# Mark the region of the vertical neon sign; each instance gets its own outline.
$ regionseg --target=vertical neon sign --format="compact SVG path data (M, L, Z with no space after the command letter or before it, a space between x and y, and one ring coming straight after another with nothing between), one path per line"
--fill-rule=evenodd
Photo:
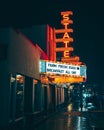
M74 30L67 27L74 22L71 20L70 19L70 15L73 15L73 12L71 11L67 11L65 12L61 12L62 17L61 24L64 25L64 29L57 29L56 28L55 33L58 34L64 33L62 38L57 38L55 39L56 43L56 44L60 42L64 43L64 47L62 48L63 47L58 48L60 47L56 48L56 52L59 51L57 52L62 51L63 51L63 57L66 58L70 57L70 51L73 51L73 48L72 47L68 47L68 44L70 44L70 42L73 42L73 38L70 37L70 33L74 32L72 31Z
M63 36L63 41L65 44L65 48L66 48L63 54L65 54L62 56L67 57L71 56L70 55L70 50L67 50L68 46L68 43L73 42L73 40L74 39L70 38L68 31L67 33L68 25L73 23L73 21L69 19L71 18L68 16L73 15L73 12L72 11L68 11L66 12L61 12L61 13L63 20L61 22L62 25L64 25L65 32Z

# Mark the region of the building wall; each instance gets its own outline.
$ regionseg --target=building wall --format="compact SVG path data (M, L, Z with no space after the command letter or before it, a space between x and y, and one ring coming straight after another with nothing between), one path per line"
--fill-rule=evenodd
M3 126L5 126L6 128L9 116L9 104L8 106L10 99L10 86L9 88L10 82L10 77L8 71L8 49L10 37L10 29L8 28L9 29L3 28L1 28L0 31L0 127Z
M21 115L16 114L16 110L20 110L17 107L22 105L22 112L24 113L19 113L23 115L21 116L30 117L28 118L27 119L27 123L30 118L32 114L33 116L35 112L49 111L49 113L54 111L57 106L61 105L66 97L62 97L61 94L61 89L53 85L49 85L49 84L44 87L44 86L39 80L39 68L40 52L35 45L35 43L33 46L32 42L19 32L14 31L14 30L10 28L8 29L1 29L0 32L0 49L4 48L4 51L1 53L4 55L0 60L0 111L0 127L3 126L7 127L11 121L13 124ZM23 82L22 83L17 81L17 77L18 73L23 78ZM17 98L18 98L22 95L20 94L19 93L18 95L18 89L22 87L22 91L20 89L19 92L23 93L22 98L19 102ZM34 79L37 79L38 83L34 85ZM45 36L43 34L43 36L45 40ZM13 80L14 79L13 83L11 80ZM17 100L18 102L18 104L17 105ZM51 48L51 43L50 46Z
M35 46L36 45L33 45L31 41L26 38L25 36L20 33L18 33L12 29L10 28L4 28L0 29L0 50L4 49L1 51L0 55L2 55L0 58L0 103L0 127L7 127L9 123L10 117L11 106L14 107L15 107L16 100L15 102L14 100L16 97L16 91L13 90L13 94L12 91L13 87L11 85L11 74L16 75L16 74L20 74L24 76L26 76L33 79L39 79L39 69L40 51L39 53ZM14 104L12 104L11 100L12 102L12 98L14 102ZM17 83L16 82L14 87L16 87ZM15 112L15 108L14 111L12 112ZM14 89L16 90L16 88Z
M55 40L54 42L55 38L55 35L54 30L50 25L46 24L44 25L38 25L27 28L24 28L20 30L28 37L28 38L32 40L33 43L37 43L44 51L45 52L46 52L49 59L50 60L54 61L56 59L55 56Z
M39 65L40 55L38 51L35 46L36 45L33 45L31 41L30 41L24 36L20 33L17 34L17 33L11 30L10 44L9 49L9 57L8 55L9 63L9 71L13 73L16 72L29 76L36 79L39 79Z

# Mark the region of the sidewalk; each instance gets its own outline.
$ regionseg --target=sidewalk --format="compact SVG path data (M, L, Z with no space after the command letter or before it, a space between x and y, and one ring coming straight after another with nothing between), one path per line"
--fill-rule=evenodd
M99 110L95 110L97 111L89 111L89 118L90 124L93 129L94 130L104 130L104 109L103 111Z
M57 129L64 130L92 130L92 128L90 126L88 118L88 112L86 111L80 111L79 106L79 104L77 103L70 103L58 112L56 113L54 113L54 115L46 120L46 121L41 123L37 126L33 127L32 130L44 130L42 129L49 130L59 130Z
M80 107L80 102L75 102L69 102L62 107L58 108L57 110L51 113L45 114L41 114L36 117L33 121L31 117L28 123L30 124L28 125L27 123L24 128L20 126L22 128L18 128L12 130L44 130L42 129L48 130L50 129L55 130L59 129L64 130L96 130L104 130L104 111L93 110L89 110L89 112L85 106L83 106L82 111ZM47 128L49 129L45 129L45 127ZM51 125L50 123L51 121Z

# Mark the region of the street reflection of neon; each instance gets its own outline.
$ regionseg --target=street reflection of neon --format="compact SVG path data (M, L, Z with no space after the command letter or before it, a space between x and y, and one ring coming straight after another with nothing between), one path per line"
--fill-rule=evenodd
M81 117L78 117L77 129L77 130L81 130Z
M68 128L71 126L71 118L68 118L67 124Z
M77 128L76 126L77 130L83 130L81 129L86 130L86 124L85 126L86 118L84 117L78 117Z
M72 109L72 104L69 104L67 108L68 110L69 113Z

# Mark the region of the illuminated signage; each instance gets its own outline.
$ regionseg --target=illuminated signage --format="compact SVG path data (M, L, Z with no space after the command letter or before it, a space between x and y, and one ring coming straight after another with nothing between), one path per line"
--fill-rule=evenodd
M61 12L61 14L63 18L63 21L62 19L61 24L65 25L65 29L67 29L67 24L68 26L71 22L72 25L73 21L71 19L70 21L69 15L73 15L73 12L71 11L67 11L65 12Z
M42 73L46 72L46 62L42 60L41 59L39 66L39 72Z
M69 51L64 51L64 57L69 57Z
M68 50L71 48L69 46L68 48L68 43L73 42L73 38L70 37L69 33L74 31L72 29L68 29L68 25L73 23L73 21L69 19L71 18L69 16L73 14L73 12L71 11L67 11L65 12L61 12L62 18L64 19L61 20L61 24L64 25L64 29L60 30L62 29L58 30L56 30L56 33L62 33L63 32L64 33L62 38L56 38L56 42L62 42L66 45L65 46L63 54L63 58L64 56L65 58L70 56L70 51L72 50ZM58 51L59 49L61 52L61 48L58 47ZM57 49L55 50L57 51Z
M46 62L40 61L40 72L43 73L41 72L45 73L49 73L53 74L51 73L56 74L66 74L71 75L74 76L72 75L76 76L80 76L80 66L72 65L63 64L61 63L62 64L51 62Z
M67 65L63 64L61 64L49 62L46 62L46 72L48 73L61 74L66 74L78 76L80 75L80 67L79 66L69 65L65 64Z
M85 66L81 66L80 69L80 74L81 76L85 76L86 78L86 67Z
M51 62L49 62L41 60L40 63L40 74L42 73L46 73L50 75L54 75L53 76L57 75L56 77L52 78L53 77L48 78L46 77L42 78L42 82L46 82L44 83L48 82L46 83L50 82L51 79L52 81L53 82L58 83L58 82L62 83L61 82L63 83L68 82L83 82L84 80L85 78L86 80L86 66L84 65L79 65L81 66L75 65L65 64L61 63L57 62L59 63Z
M72 11L69 11L65 12L61 12L61 14L63 18L64 19L60 22L65 26L65 30L69 29L68 28L68 24L69 25L71 21L69 17L69 15L72 15L73 14ZM68 40L70 39L70 37L67 31L66 31L63 36L64 41L63 41L65 44L66 50L68 48L67 44L72 41ZM64 57L69 57L69 51L65 50L64 53ZM73 39L72 40L73 42Z

